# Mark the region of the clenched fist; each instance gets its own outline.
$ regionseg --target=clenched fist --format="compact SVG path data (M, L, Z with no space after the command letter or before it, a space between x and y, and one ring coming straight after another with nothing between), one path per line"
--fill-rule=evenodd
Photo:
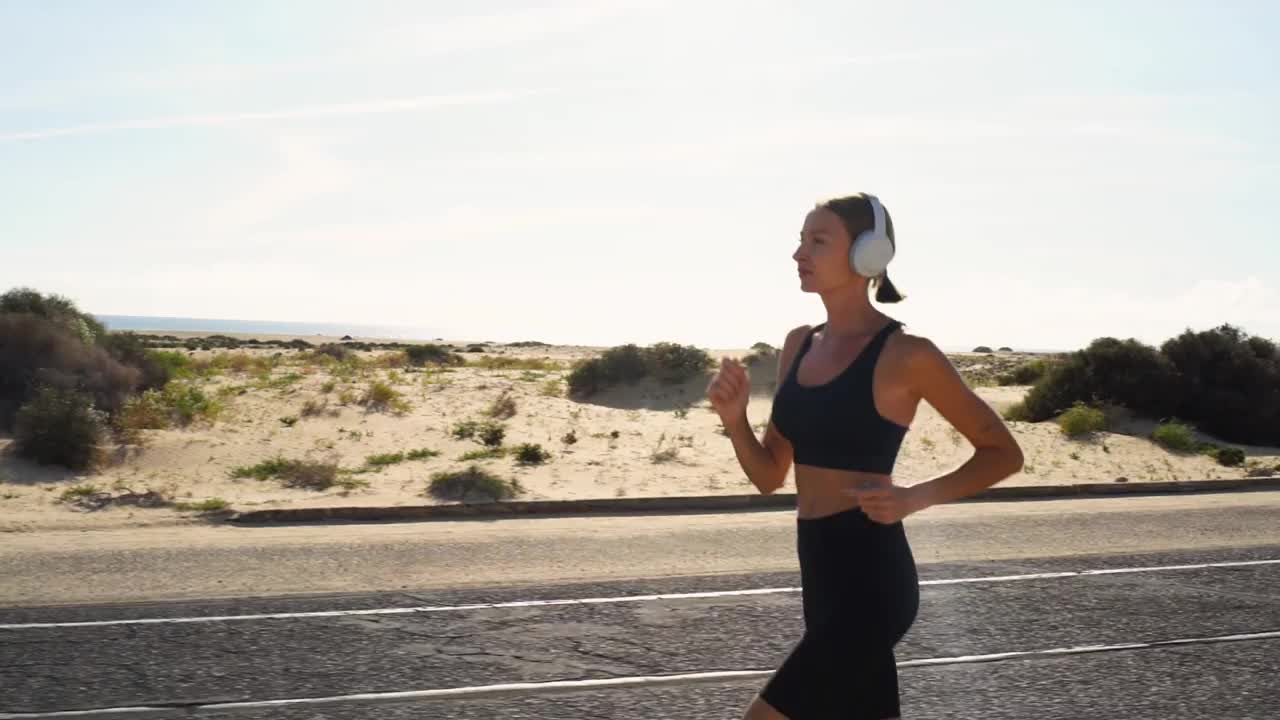
M707 392L709 400L723 422L727 425L745 416L750 394L750 381L747 371L738 361L728 358L723 358L719 370L710 383Z

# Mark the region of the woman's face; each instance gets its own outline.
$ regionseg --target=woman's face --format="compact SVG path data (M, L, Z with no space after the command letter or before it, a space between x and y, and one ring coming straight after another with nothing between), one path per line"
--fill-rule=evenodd
M847 284L857 277L850 267L849 256L851 240L842 222L834 212L823 208L816 208L807 215L801 231L799 244L792 256L796 263L801 283L801 289L806 292L820 292Z

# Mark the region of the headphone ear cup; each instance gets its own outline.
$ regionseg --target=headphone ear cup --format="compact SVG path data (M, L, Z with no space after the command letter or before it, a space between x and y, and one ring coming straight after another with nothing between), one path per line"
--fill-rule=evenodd
M884 272L894 255L894 245L886 235L872 231L865 231L857 237L851 247L850 254L850 263L854 272L864 277L873 278Z
M873 221L871 229L861 232L853 241L850 248L850 264L855 273L868 278L874 278L883 273L894 256L895 252L894 244L887 234L884 209L875 195L866 195L872 211Z

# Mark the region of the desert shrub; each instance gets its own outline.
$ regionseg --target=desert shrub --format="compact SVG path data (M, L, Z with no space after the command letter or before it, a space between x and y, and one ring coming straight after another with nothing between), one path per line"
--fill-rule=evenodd
M1100 338L1092 342L1087 348L1070 354L1065 361L1048 366L1044 375L1031 389L1024 401L1027 419L1037 422L1049 419L1080 403L1095 405L1112 404L1123 406L1148 417L1165 418L1179 406L1179 378L1173 365L1155 349L1132 339L1123 341L1112 338Z
M550 371L563 369L563 363L547 358L527 358L504 356L485 356L467 362L467 365L490 370L521 370Z
M1233 326L1225 325L1208 331L1184 333L1165 342L1160 349L1179 374L1183 390L1176 411L1178 417L1194 422L1201 430L1228 441L1251 444L1280 445L1280 351L1273 342L1259 337L1251 337Z
M1008 372L999 375L997 379L999 385L1003 386L1014 385L1031 385L1043 377L1047 370L1047 363L1040 358L1022 363Z
M315 351L317 356L325 356L339 362L347 361L354 354L349 348L342 345L334 344L330 343L319 346Z
M410 345L404 351L407 358L407 362L414 366L422 366L427 364L448 365L457 365L462 363L464 359L444 346L428 343L429 344Z
M704 351L695 347L663 342L644 348L631 344L610 348L596 358L577 361L567 378L570 394L579 397L587 396L612 385L633 383L647 376L669 383L681 382L698 376L714 366L714 360Z
M194 372L191 358L180 352L169 350L149 350L148 355L152 362L161 367L167 382L160 385L147 385L146 375L144 370L144 388L163 387L168 381L190 377Z
M477 440L486 446L495 447L501 445L505 437L505 428L502 424L491 421L480 422L473 420L466 420L456 423L451 429L451 435L457 439L468 439Z
M395 453L387 453L371 455L367 457L365 462L367 466L374 467L382 467L397 464L403 462L406 458L404 453L399 452Z
M1223 447L1218 449L1212 454L1216 461L1221 465L1229 467L1241 466L1245 461L1245 455L1243 449L1232 447Z
M369 358L368 362L369 366L386 369L404 368L412 364L405 351L393 350L394 351L385 352Z
M1167 449L1183 452L1193 452L1199 447L1195 438L1193 429L1187 424L1175 421L1162 422L1152 431L1151 436L1154 441Z
M517 411L516 401L511 395L510 390L504 390L494 401L488 409L487 414L491 417L497 419L508 419L514 416Z
M163 402L168 408L175 424L182 426L188 425L197 420L215 420L222 411L222 406L218 401L209 397L196 385L182 381L177 381L166 386L162 393Z
M1082 403L1078 403L1058 417L1058 423L1063 433L1071 437L1078 437L1102 431L1106 428L1107 423L1105 413L1100 409L1087 406Z
M213 369L224 370L240 373L247 372L268 373L279 363L275 358L256 355L245 352L220 352L208 359L208 366Z
M173 504L174 509L181 512L189 512L212 513L221 512L230 509L230 503L222 498L213 497L198 501L180 501Z
M428 494L441 500L474 501L478 500L493 501L508 499L522 493L523 489L517 480L505 480L476 465L472 465L463 470L442 471L432 475L427 490Z
M550 453L543 448L540 444L530 443L524 443L516 447L515 452L516 459L518 463L527 465L540 464L544 462L551 457Z
M42 318L70 333L80 341L87 344L93 343L100 337L107 333L103 324L91 315L80 311L73 301L61 295L44 295L30 288L20 287L8 291L0 296L0 314L26 314Z
M714 362L708 353L698 347L662 342L645 349L645 358L649 374L661 381L672 383L681 382L701 375L714 366Z
M430 459L437 456L441 453L436 450L425 448L420 448L409 451L405 456L407 460L413 461Z
M484 423L479 430L479 437L482 444L489 447L496 447L502 445L506 431L503 425L496 423Z
M385 410L389 409L399 413L408 412L409 406L401 393L382 381L376 381L370 384L360 402L367 407L373 410Z
M149 349L142 338L131 332L111 332L99 336L99 345L123 365L135 367L141 374L139 389L148 389L161 388L184 371L189 371L190 362L186 356L175 352L161 352Z
M11 314L0 314L0 429L11 429L17 409L31 399L41 386L82 393L88 397L95 408L109 414L115 413L142 383L141 370L123 364L98 345L86 343L53 320L30 314Z
M119 431L128 431L150 429L162 429L170 427L173 421L162 391L151 389L130 398L112 420Z
M285 487L319 490L326 490L335 486L356 487L364 483L339 477L339 468L337 463L332 461L287 459L277 456L250 466L239 467L232 470L231 475L236 478L251 478L261 480L275 479Z
M73 470L88 470L94 468L101 458L100 447L107 437L108 424L106 414L95 408L90 397L84 394L63 388L41 387L17 412L14 425L15 448L19 455L47 465L60 465Z
M977 353L990 353L995 352L989 346L981 345L974 348L972 352Z

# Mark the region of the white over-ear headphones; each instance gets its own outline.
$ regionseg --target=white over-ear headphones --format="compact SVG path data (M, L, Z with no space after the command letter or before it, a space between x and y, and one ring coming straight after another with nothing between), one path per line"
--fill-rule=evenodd
M875 196L864 194L871 206L874 220L872 228L861 233L853 240L850 249L850 264L853 271L866 278L874 278L883 273L895 254L894 242L888 235L883 207Z

